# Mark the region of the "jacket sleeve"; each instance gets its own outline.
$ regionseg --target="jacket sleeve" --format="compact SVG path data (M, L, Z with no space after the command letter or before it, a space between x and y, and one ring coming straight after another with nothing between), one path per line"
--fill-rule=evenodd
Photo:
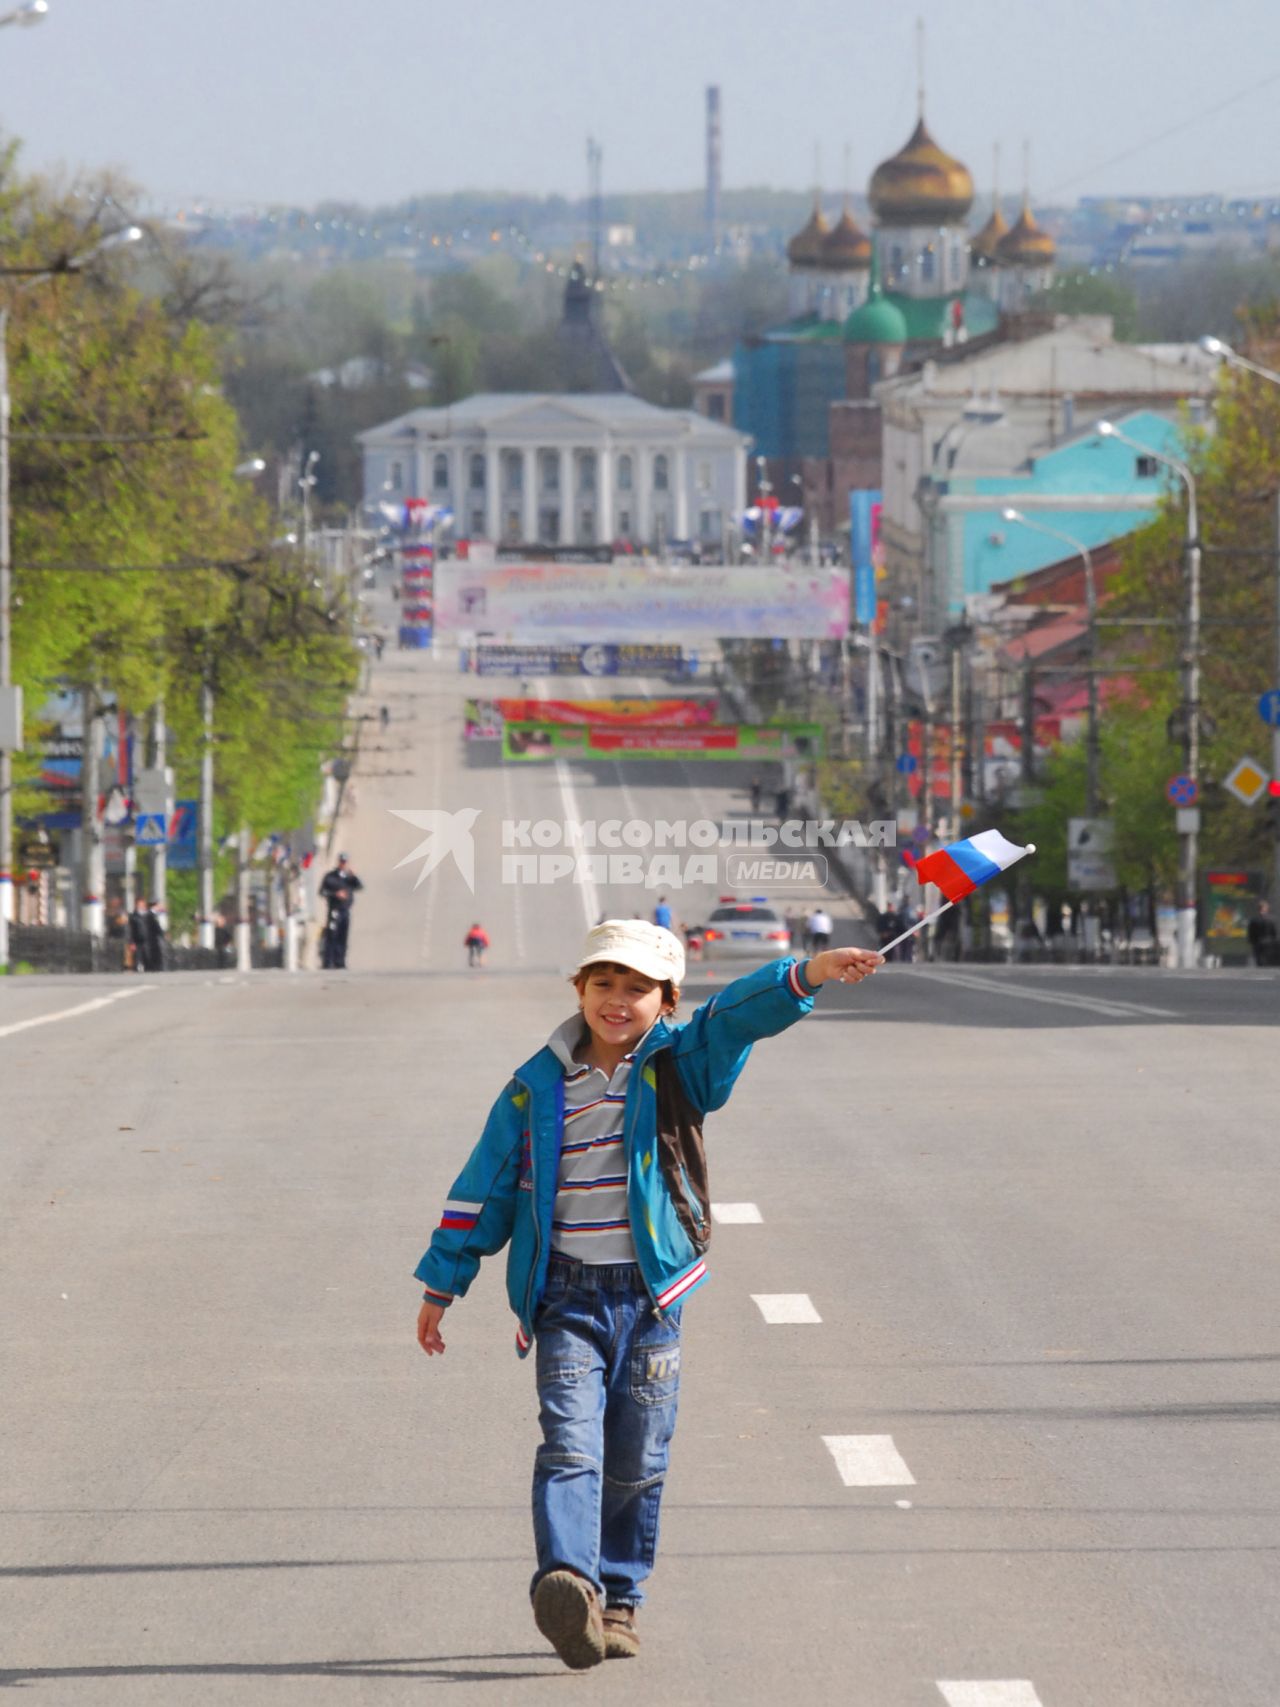
M522 1128L516 1099L527 1095L513 1079L495 1102L480 1140L451 1189L429 1247L414 1272L432 1298L446 1304L465 1294L478 1271L481 1259L499 1251L509 1240L514 1222Z
M815 996L798 961L789 959L770 963L726 986L696 1010L689 1022L678 1030L671 1049L687 1093L704 1114L725 1104L755 1042L782 1032L811 1010Z

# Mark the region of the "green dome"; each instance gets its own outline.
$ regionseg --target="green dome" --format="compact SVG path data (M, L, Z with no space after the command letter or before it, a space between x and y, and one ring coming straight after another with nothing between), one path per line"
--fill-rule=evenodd
M846 320L843 330L843 340L855 343L905 345L908 341L908 331L906 319L901 309L884 297L877 284L873 286L869 296Z

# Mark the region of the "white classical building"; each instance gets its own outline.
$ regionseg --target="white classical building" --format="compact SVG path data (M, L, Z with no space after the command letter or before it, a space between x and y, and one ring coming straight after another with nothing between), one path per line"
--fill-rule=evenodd
M719 544L727 523L737 522L746 506L747 436L693 411L659 408L628 394L481 394L449 407L421 408L361 433L366 502L419 498L451 507L457 534L505 545L584 546L625 542L658 548L675 539Z

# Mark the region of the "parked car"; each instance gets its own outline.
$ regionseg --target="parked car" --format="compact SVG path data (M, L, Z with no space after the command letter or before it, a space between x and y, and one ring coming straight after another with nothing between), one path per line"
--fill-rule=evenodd
M704 959L709 962L741 959L756 962L785 957L790 951L790 933L781 914L763 896L742 900L724 896L710 914L704 933Z

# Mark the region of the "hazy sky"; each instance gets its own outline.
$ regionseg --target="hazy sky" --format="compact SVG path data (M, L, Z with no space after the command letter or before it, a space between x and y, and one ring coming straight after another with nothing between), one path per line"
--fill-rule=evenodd
M588 133L603 143L605 190L695 188L703 182L703 99L709 81L722 85L726 185L809 186L820 144L827 186L841 187L845 144L852 146L855 186L905 141L915 119L915 12L926 19L927 111L934 135L989 186L993 142L1003 145L1002 188L1020 186L1023 138L1031 138L1034 195L1041 201L1138 188L1164 193L1280 191L1280 7L1275 0L1077 0L926 0L912 9L861 0L438 0L51 0L48 18L34 29L0 28L0 127L24 140L27 165L120 166L153 195L179 204L202 197L234 205L341 198L384 204L414 193L479 188L582 194Z

